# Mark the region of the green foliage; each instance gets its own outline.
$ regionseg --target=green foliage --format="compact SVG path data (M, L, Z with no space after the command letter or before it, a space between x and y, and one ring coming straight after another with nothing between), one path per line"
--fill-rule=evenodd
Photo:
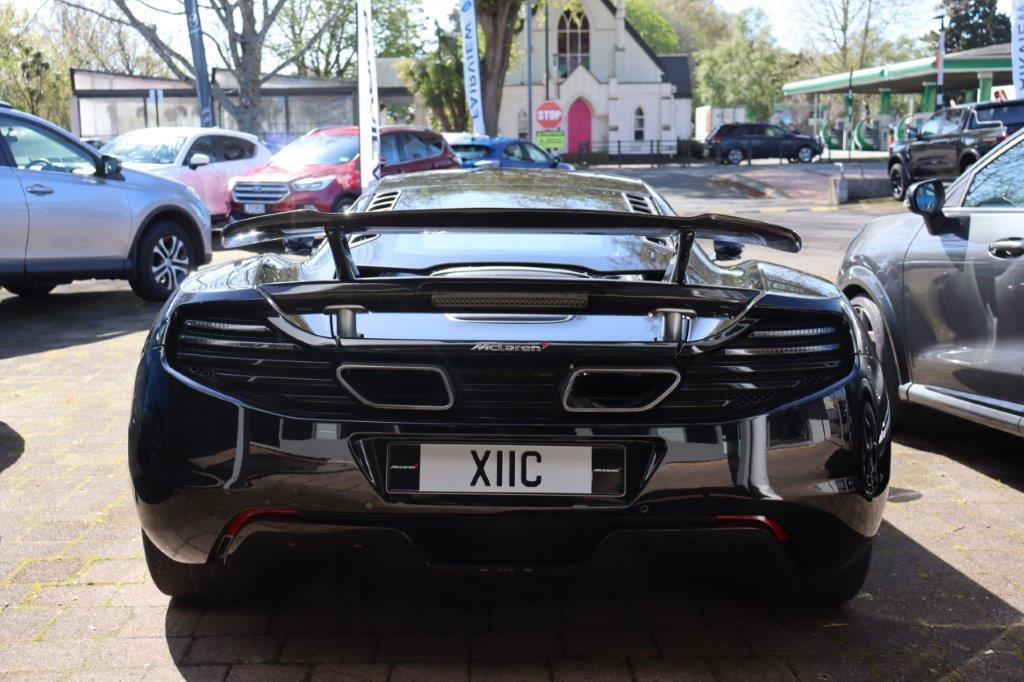
M48 42L44 36L30 29L26 15L14 11L9 5L0 5L0 99L7 101L17 108L54 121L65 126L69 123L67 101L70 89L66 69L57 69L44 55Z
M940 7L948 18L946 33L946 52L955 52L1011 42L1011 30L1010 17L997 11L997 0L943 0ZM929 45L936 46L938 38L937 32L933 32L925 38Z
M710 48L729 37L732 30L732 15L720 7L715 0L656 0L657 13L671 25L678 38L677 51L693 53L701 50ZM633 10L632 4L627 4L630 23L636 23L630 14Z
M446 131L461 131L469 129L470 123L465 98L460 42L457 35L444 32L439 25L435 25L437 44L435 48L426 52L416 59L406 59L399 62L397 72L410 89L428 110L432 125Z
M648 45L658 54L668 54L677 52L679 48L679 38L672 25L662 12L653 8L649 0L627 0L626 6L628 22L634 27Z
M731 36L712 47L698 52L695 56L698 63L695 72L695 82L698 98L702 103L720 106L727 105L746 105L749 116L759 119L768 119L772 110L771 105L782 98L781 88L791 58L776 45L770 33L767 17L759 10L747 9L735 17Z

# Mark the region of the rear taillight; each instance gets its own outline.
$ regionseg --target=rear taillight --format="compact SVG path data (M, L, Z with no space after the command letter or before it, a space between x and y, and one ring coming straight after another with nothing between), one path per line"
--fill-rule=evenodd
M709 140L710 143L717 143L721 141L721 137L716 135L712 136Z

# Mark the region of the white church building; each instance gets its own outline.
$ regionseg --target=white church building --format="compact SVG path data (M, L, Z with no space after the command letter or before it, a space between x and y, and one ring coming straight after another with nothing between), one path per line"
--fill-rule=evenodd
M546 21L542 11L535 16L532 39L532 93L534 107L546 99L558 101L564 110L561 128L565 133L566 147L561 151L575 155L582 146L595 153L647 154L654 147L673 152L677 140L691 137L692 95L689 55L657 55L629 23L624 0L575 0L568 11L551 2ZM522 54L510 68L505 81L498 127L500 136L526 137L528 123L526 58Z

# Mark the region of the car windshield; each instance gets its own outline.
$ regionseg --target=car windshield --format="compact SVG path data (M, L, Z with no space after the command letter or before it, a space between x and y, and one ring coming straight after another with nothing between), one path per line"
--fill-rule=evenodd
M349 133L344 135L308 135L297 139L286 146L274 156L273 162L279 165L288 166L311 164L335 165L350 162L358 153L359 145L357 136Z
M155 164L173 164L180 150L187 138L183 136L151 135L130 134L119 136L101 148L101 153L116 157L124 162Z
M453 145L453 149L460 158L466 161L475 161L486 157L490 150L487 146L481 145Z
M976 109L976 114L978 122L991 121L999 121L1005 125L1019 125L1024 124L1024 106L1020 105L1007 105L1003 106L980 108Z

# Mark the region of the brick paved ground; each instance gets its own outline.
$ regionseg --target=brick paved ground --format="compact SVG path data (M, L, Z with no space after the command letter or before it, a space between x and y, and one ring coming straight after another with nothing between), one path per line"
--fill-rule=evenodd
M133 372L146 330L157 308L138 301L122 283L83 283L62 287L41 302L0 294L0 677L22 678L353 679L805 679L974 677L1011 679L1024 677L1024 461L1020 442L946 417L931 417L896 444L891 499L866 591L843 609L823 610L776 606L743 599L729 585L712 587L662 575L624 571L584 580L476 581L393 575L375 580L333 574L265 600L231 606L199 608L172 602L155 590L147 577L125 467L126 432Z

